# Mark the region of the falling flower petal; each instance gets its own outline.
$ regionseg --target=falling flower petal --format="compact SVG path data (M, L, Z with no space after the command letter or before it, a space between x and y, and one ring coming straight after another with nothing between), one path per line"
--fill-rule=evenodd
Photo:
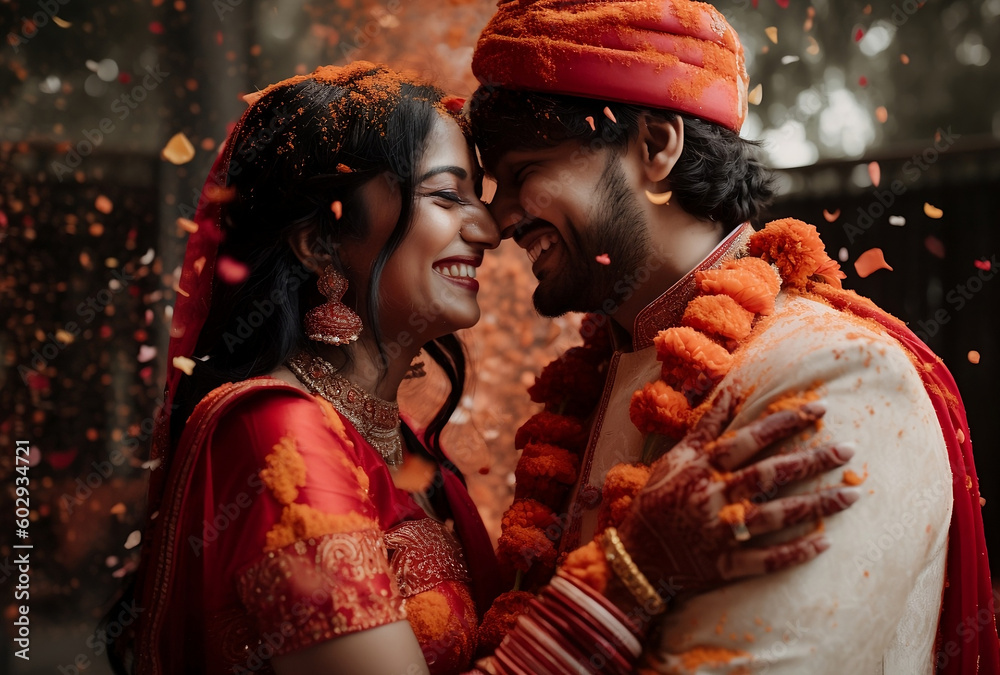
M880 167L877 161L873 161L868 164L868 172L873 186L878 187L880 182L881 173L880 172Z
M104 214L110 214L113 209L113 203L109 198L103 195L99 195L95 201L95 206L96 210Z
M54 23L61 28L67 28L72 26L72 23L65 20L57 16L52 17Z
M759 84L752 89L749 93L748 98L748 103L752 105L759 105L762 100L762 84Z
M202 256L194 261L193 266L196 275L200 275L208 259L204 256Z
M650 202L656 205L663 205L668 204L672 196L672 191L668 191L661 193L653 193L647 190L646 189L645 194Z
M605 106L603 110L604 115L613 123L617 124L616 118L612 112L609 107Z
M149 248L145 254L138 260L141 265L147 265L151 263L155 257L155 251L153 248Z
M157 349L155 346L147 345L141 345L139 349L138 360L139 363L146 363L154 359L157 353Z
M865 278L880 269L886 269L891 271L894 269L885 262L883 251L879 248L873 248L861 254L854 264L856 271L861 278Z
M189 358L181 356L173 358L173 366L177 368L189 376L192 374L196 362Z
M601 254L595 257L597 262L603 265L610 265L610 257L606 254Z
M975 364L979 364L981 356L979 352L975 350L968 351L967 357L970 363Z
M141 533L139 530L135 530L129 534L124 545L125 549L129 550L138 546L141 541Z
M856 42L860 42L864 35L864 30L860 27L856 29L854 36L854 41Z
M765 28L765 32L767 36L771 41L772 43L777 44L778 41L777 28L778 27L773 26Z
M933 235L930 235L925 238L925 246L930 253L936 257L943 259L946 254L944 245L942 241Z
M596 127L595 124L594 119L592 116L588 116L585 118L589 125L592 130L592 131L596 131Z
M820 53L820 46L818 42L812 36L808 36L809 45L806 50L808 54L812 55L816 55Z
M907 54L901 54L900 57L901 62L905 65L909 64L910 60Z
M195 155L195 149L183 132L173 135L161 152L161 157L172 164L179 165L185 164L193 159Z
M800 57L795 55L786 55L781 58L782 65L786 65L800 61Z
M849 258L849 250L845 247L841 247L838 253L838 258L840 262L846 262Z
M441 99L441 102L448 111L457 112L461 111L465 103L465 99L457 96L447 96Z
M342 203L338 200L334 200L331 204L330 208L336 220L340 220L342 216Z
M859 85L862 87L867 87L868 83L868 78L865 76L860 76L858 80Z
M193 233L197 232L199 228L198 224L191 220L184 218L178 218L176 222L179 227L185 231L189 233Z
M242 95L241 98L248 106L251 106L259 100L263 95L263 91L255 91Z
M833 212L824 209L823 212L824 219L828 222L833 222L837 220L841 213L840 208Z
M112 506L109 512L114 515L122 515L126 513L126 506L122 501ZM108 566L113 566L112 564Z
M872 6L873 5L869 4L863 8L863 13L867 15L872 13Z
M141 468L151 470L155 470L161 465L162 461L160 458L155 459L146 461L141 464Z
M55 337L61 342L67 345L72 344L75 340L75 336L71 333L63 329L58 329L55 333Z
M900 227L905 226L906 222L905 217L896 215L891 215L888 220L889 224L895 226Z
M923 208L925 215L933 219L940 219L943 215L943 210L940 209L934 206L929 203L925 202Z
M249 269L246 264L227 256L220 256L217 261L216 266L216 276L226 283L233 284L238 284L245 280L249 275Z
M880 123L885 123L888 119L888 112L885 106L879 106L876 110L876 117Z
M985 271L989 271L991 268L991 260L975 260L973 264L978 269Z

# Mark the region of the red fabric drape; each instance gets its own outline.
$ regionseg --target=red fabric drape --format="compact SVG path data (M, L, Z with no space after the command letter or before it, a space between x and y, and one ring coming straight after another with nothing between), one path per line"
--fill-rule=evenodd
M941 360L900 321L854 293L819 284L811 288L838 309L877 323L908 351L916 366L935 409L947 446L953 477L953 514L949 532L946 584L934 655L937 673L941 675L1000 675L1000 655L989 567L982 519L979 484L975 469L970 435L964 407L954 379Z

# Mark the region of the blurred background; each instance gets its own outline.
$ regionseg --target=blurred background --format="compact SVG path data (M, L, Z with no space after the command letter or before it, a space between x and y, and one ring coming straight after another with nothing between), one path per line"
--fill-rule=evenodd
M192 216L201 184L230 125L246 107L239 96L322 65L362 58L413 70L464 97L475 88L469 69L474 41L495 8L492 0L120 0L0 0L0 462L0 605L8 631L13 615L14 449L18 439L31 442L31 663L13 658L10 637L0 638L0 673L108 673L95 625L115 587L134 564L142 519L151 418L165 378L167 335L186 235L176 220ZM996 383L1000 377L1000 274L1000 0L862 2L857 0L721 0L715 3L742 36L755 96L743 135L763 141L768 162L779 171L782 194L772 210L773 217L793 216L816 224L852 287L904 320L945 360L963 392L976 449L994 577L1000 573L1000 421ZM535 410L523 391L543 364L575 341L576 319L540 320L530 307L531 275L522 252L506 244L482 268L484 320L466 335L478 377L453 421L449 444L495 537L513 484L513 429ZM861 278L853 264L863 252L880 248L889 268ZM436 383L430 378L413 384L407 400L428 401Z

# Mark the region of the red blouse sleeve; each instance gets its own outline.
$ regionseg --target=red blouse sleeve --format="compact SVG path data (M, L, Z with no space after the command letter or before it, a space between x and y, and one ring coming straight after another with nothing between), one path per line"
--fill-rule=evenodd
M377 512L370 498L368 478L338 414L327 402L289 392L273 392L250 397L221 419L212 441L211 484L215 493L212 502L218 506L248 504L233 521L240 525L223 532L211 563L224 581L235 579L239 598L277 654L284 654L341 635L405 619L403 602L389 563Z

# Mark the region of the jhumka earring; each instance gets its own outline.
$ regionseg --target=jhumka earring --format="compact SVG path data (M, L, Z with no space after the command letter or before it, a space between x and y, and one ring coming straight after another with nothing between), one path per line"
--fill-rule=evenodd
M337 345L342 345L357 340L362 328L361 318L341 301L348 287L347 279L337 271L333 264L329 264L321 272L318 283L318 289L328 300L324 303L308 311L305 317L304 322L307 337L312 340Z

